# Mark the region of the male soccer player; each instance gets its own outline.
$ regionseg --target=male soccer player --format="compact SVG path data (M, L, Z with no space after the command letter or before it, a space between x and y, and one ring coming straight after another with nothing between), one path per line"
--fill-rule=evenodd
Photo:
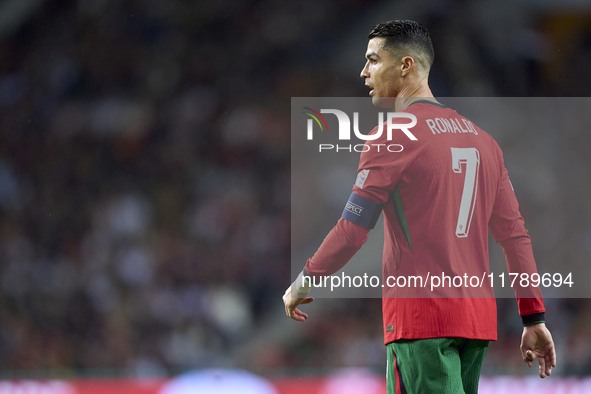
M364 243L380 212L384 212L385 239L383 257L383 274L407 277L433 275L462 277L489 274L488 229L503 248L509 271L531 275L537 272L530 241L499 147L492 137L455 111L435 101L428 85L428 77L434 54L429 34L424 27L413 21L390 21L376 25L370 32L365 65L360 75L369 88L374 106L390 105L395 111L413 114L418 122L411 130L417 141L405 139L403 152L371 150L361 153L357 180L343 214L298 278L287 290L283 298L287 315L295 320L304 321L309 317L296 307L314 300L308 296L310 284L301 278L330 275L342 268ZM383 324L388 357L387 385L389 393L477 393L479 376L489 340L497 340L495 299L490 285L471 291L464 286L454 288L449 281L448 289L440 289L438 294L425 295L399 288L385 288L383 296ZM521 345L522 358L529 366L538 358L540 378L549 375L556 362L553 340L545 324L543 301L539 289L527 285L515 291L524 327ZM389 143L385 131L373 144ZM354 215L348 207L352 204L359 208Z

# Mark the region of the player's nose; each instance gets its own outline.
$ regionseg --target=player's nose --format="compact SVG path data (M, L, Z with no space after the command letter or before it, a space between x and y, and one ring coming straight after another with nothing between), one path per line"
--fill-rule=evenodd
M368 68L368 62L366 62L366 63L362 70L361 69L360 77L364 79L368 78L369 77Z

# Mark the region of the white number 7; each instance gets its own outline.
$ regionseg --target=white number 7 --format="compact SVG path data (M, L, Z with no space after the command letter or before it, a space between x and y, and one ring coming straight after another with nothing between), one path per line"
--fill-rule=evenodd
M469 230L475 204L478 186L479 152L476 148L455 148L451 147L452 159L452 168L455 173L462 173L462 169L461 165L465 163L465 176L463 189L455 235L460 238L467 237Z

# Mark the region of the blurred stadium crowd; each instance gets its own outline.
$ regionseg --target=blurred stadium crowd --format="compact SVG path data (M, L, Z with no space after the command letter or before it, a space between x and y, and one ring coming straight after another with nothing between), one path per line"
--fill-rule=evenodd
M368 93L357 75L362 66L367 31L374 23L398 17L389 2L338 1L304 2L215 0L185 1L127 0L27 1L29 12L16 13L10 25L2 18L0 42L0 358L0 371L43 370L72 371L110 369L131 374L169 373L192 367L231 366L254 369L365 366L381 369L385 364L379 300L322 300L322 313L302 327L293 339L263 341L262 334L291 324L282 313L281 296L290 281L290 158L289 101L292 96L364 96ZM552 11L536 15L523 6L501 15L505 2L423 1L433 11L415 16L431 29L437 58L431 82L436 96L590 95L591 89L591 30L582 13L554 18ZM590 300L549 300L548 322L558 344L564 373L591 373ZM518 350L520 329L514 300L499 300L499 343L491 345L484 372L524 373ZM568 204L569 198L549 191L545 196L518 195L531 234L552 236L547 222L527 218L564 213L552 204ZM578 230L590 245L589 208L580 213ZM340 63L352 31L356 34L355 57ZM267 344L255 354L243 355L244 344L258 339ZM577 257L588 263L591 249L579 248ZM511 166L516 169L527 156L513 155ZM1 6L6 15L19 1L7 1ZM591 168L588 155L582 154L581 170ZM568 41L558 56L552 47ZM497 19L467 17L492 13Z

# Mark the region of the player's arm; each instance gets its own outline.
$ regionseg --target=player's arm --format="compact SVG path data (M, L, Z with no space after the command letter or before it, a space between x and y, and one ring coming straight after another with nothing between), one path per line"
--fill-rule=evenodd
M309 299L308 295L312 284L301 279L305 277L313 279L331 275L341 269L362 246L366 242L368 233L375 225L384 205L388 202L390 196L405 170L421 152L421 144L415 143L405 145L404 152L391 152L386 149L376 149L375 146L396 142L394 137L390 142L384 134L374 141L374 148L361 153L356 180L352 193L347 201L341 218L327 236L315 254L307 262L303 271L289 288L284 297L287 315L297 320L303 321L308 317L297 309L298 305ZM371 133L378 131L377 126Z
M308 317L297 309L298 305L312 301L308 296L312 283L308 279L319 279L333 274L341 269L366 242L368 233L375 225L381 212L405 167L405 163L412 160L412 154L404 155L399 153L393 154L383 149L378 152L365 152L361 154L356 181L351 194L345 205L342 216L326 237L313 257L307 260L305 267L296 280L287 290L283 298L287 315L295 320L303 321Z
M362 246L366 242L368 233L375 225L382 209L382 205L352 193L346 205L341 218L326 237L313 257L309 258L303 270L285 292L283 299L287 316L298 321L305 321L308 316L296 307L301 304L305 304L314 301L308 295L312 287L313 280L333 274L342 268ZM354 209L359 215L350 213ZM356 208L351 207L354 203Z
M518 203L506 169L503 164L501 178L489 226L491 233L496 241L502 245L509 273L526 273L529 277L537 271L530 238L524 225L524 221L518 209ZM556 355L552 337L545 325L545 309L540 288L532 285L523 288L516 280L514 288L520 314L524 328L521 346L523 360L531 367L533 360L538 359L540 367L540 377L543 378L551 373L551 368L556 366Z
M495 241L501 244L505 255L508 272L521 274L525 273L529 275L537 273L537 269L532 249L531 240L525 227L523 218L520 213L518 203L506 169L502 166L502 175L489 224L489 228ZM520 315L523 320L524 325L531 324L526 316L535 315L536 322L545 322L545 309L540 288L532 286L523 287L515 280L514 290L517 300Z

